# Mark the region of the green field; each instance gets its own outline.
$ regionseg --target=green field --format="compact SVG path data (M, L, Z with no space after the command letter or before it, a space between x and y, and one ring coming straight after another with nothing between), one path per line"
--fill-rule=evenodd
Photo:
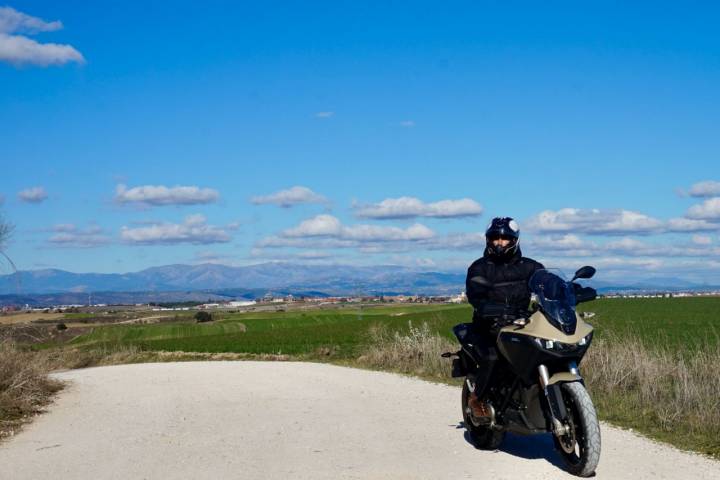
M311 354L320 349L331 349L336 357L349 358L357 355L367 341L369 329L374 325L383 325L393 330L403 331L407 329L410 321L416 325L427 323L435 331L449 337L452 325L469 319L471 309L466 305L427 305L421 306L375 307L356 309L339 309L260 313L226 314L222 320L201 324L191 321L149 325L118 325L97 327L90 333L72 341L75 346L135 346L145 350L183 351L190 352L222 352L282 354L298 355Z
M92 332L72 341L76 346L119 345L131 345L146 350L157 350L199 352L224 352L311 355L319 349L332 349L336 356L343 358L355 356L367 342L369 329L374 325L383 325L392 330L405 331L411 321L415 326L426 322L432 330L452 339L451 327L457 323L469 321L472 309L467 305L403 305L399 306L277 312L225 314L221 320L204 324L197 324L190 320L182 322L147 325L116 325L95 327ZM708 297L662 299L600 299L582 306L582 310L595 312L596 316L589 321L596 327L598 337L616 335L637 337L650 346L667 346L679 349L693 349L720 342L720 298Z
M694 350L720 344L720 297L683 297L679 298L630 298L600 299L580 306L579 310L596 312L596 316L588 321L596 328L598 336L628 336L637 338L650 347L668 347L675 350Z

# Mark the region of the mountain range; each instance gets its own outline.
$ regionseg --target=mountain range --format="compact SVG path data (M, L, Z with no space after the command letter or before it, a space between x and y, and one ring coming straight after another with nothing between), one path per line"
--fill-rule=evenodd
M21 271L0 277L0 303L86 303L91 292L96 303L134 302L146 302L151 298L158 301L230 298L258 298L266 293L320 296L337 295L371 295L416 294L437 295L456 294L464 290L465 272L436 272L400 266L307 265L284 263L268 263L237 267L208 263L196 265L170 265L150 268L137 272L118 274L76 273L55 269ZM622 284L592 280L588 283L603 293L619 291L655 291L702 290L717 288L685 281L675 278L647 278L636 283Z

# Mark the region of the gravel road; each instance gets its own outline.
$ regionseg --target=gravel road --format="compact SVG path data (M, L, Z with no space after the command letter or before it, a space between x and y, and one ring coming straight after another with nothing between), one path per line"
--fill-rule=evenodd
M477 451L469 444L460 425L460 389L390 374L311 363L281 362L192 362L114 366L71 371L56 375L70 384L55 403L16 437L0 444L0 477L14 480L51 478L58 479L294 479L549 479L574 478L563 472L548 435L529 437L509 436L498 452ZM602 453L596 479L634 479L720 478L720 463L661 445L603 424L602 429Z

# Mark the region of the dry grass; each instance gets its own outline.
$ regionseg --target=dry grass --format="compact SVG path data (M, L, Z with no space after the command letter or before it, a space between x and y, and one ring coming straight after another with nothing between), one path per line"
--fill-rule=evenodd
M594 342L582 364L583 373L601 416L624 425L640 429L656 437L670 441L681 446L691 447L716 455L720 454L720 343L687 352L680 352L655 346L651 349L636 338L602 338Z
M447 380L450 376L451 362L439 356L444 352L457 350L457 345L431 331L426 322L419 327L414 327L410 321L407 333L391 332L382 325L373 326L370 331L370 345L365 353L357 359L359 365L380 369L415 375L427 378L433 378Z
M51 401L53 395L63 387L61 382L51 379L47 375L50 369L50 365L45 358L34 353L20 350L14 344L3 341L0 345L0 438L13 434L21 425L29 420Z
M13 313L0 315L0 324L7 324L28 323L34 321L62 321L64 314L60 313L53 313L33 312L31 313Z
M646 346L635 337L597 338L582 363L583 374L597 408L602 418L624 427L629 427L674 445L720 457L720 343L709 343L702 348L680 353L675 350ZM441 352L457 350L456 344L431 332L427 324L415 327L411 324L407 333L391 332L379 325L370 331L371 343L366 352L356 360L360 366L409 374L431 379L449 381L451 362L440 357Z

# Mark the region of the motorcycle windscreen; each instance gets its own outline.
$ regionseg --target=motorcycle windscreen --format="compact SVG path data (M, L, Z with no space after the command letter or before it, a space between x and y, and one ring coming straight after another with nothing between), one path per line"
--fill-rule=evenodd
M571 284L567 282L557 274L547 270L542 269L535 272L528 283L530 291L536 295L539 303L543 311L550 322L567 334L573 334L577 325L577 318L575 312L576 301L574 291Z

